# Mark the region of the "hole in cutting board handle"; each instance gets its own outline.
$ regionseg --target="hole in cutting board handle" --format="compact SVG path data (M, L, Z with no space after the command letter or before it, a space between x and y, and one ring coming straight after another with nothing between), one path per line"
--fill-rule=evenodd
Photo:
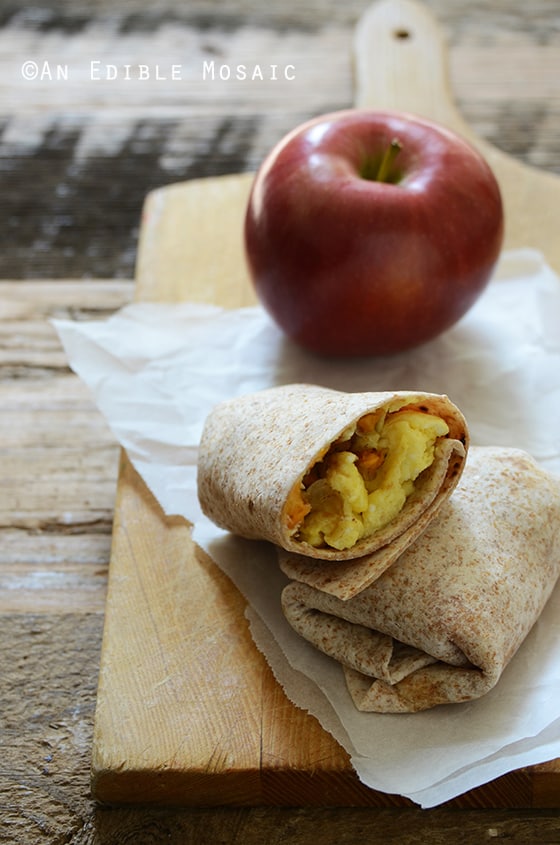
M412 34L409 29L402 27L394 30L393 35L395 39L400 40L405 40L411 38Z

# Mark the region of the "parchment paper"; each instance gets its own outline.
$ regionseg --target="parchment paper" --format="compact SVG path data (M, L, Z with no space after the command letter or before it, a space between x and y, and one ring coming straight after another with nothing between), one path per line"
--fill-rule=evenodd
M196 449L204 420L213 405L225 398L281 383L310 382L345 390L414 389L448 394L467 416L473 444L525 448L549 471L560 474L560 281L535 250L504 252L493 281L477 304L452 330L422 348L384 359L329 361L307 354L285 339L260 307L228 311L207 304L132 304L103 322L53 321L73 369L87 384L110 427L166 513L182 515L194 523L194 536L246 596L253 636L292 702L314 714L350 753L353 766L364 783L378 790L405 795L424 807L432 807L512 769L560 757L560 585L495 689L478 701L414 714L384 715L357 712L349 698L339 665L299 638L282 617L279 600L285 578L277 568L274 552L265 544L241 540L216 529L200 512L196 495Z

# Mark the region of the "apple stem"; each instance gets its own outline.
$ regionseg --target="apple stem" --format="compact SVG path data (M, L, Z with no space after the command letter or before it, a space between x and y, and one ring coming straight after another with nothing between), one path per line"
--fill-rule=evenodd
M388 177L392 163L402 148L402 146L399 140L395 138L391 142L385 151L380 163L375 179L375 181L384 182L389 181Z

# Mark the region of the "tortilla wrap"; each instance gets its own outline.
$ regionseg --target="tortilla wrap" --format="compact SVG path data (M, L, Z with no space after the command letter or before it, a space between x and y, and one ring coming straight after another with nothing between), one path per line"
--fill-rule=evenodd
M295 630L318 648L343 664L348 690L358 710L377 712L415 712L446 703L462 702L478 698L492 689L539 616L560 574L560 480L539 468L530 456L519 450L471 447L467 464L458 488L419 538L370 586L347 602L300 582L291 581L282 594L284 615Z
M354 559L379 549L401 536L403 546L408 545L422 530L455 487L463 469L468 443L467 425L459 409L445 396L415 392L346 393L312 385L297 384L273 388L233 399L219 405L208 415L200 442L198 462L198 494L203 512L218 526L246 538L270 541L280 547L315 559L330 560ZM304 499L313 482L308 478L345 457L354 475L359 461L380 459L382 472L399 460L407 460L407 448L389 450L389 456L380 449L363 449L359 456L348 451L348 438L386 438L410 417L416 426L431 425L434 420L447 432L432 441L431 463L412 481L407 481L407 496L400 510L385 524L343 548L315 544L301 536L310 506ZM353 513L345 524L363 531L363 522ZM328 482L321 478L319 488Z

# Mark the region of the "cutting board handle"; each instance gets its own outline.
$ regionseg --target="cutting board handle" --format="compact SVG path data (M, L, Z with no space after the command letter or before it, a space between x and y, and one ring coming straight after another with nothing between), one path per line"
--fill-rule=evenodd
M362 14L355 29L353 48L355 79L354 105L358 107L393 110L412 113L429 119L448 127L468 140L480 150L495 172L504 198L506 227L505 248L530 247L540 250L555 270L560 273L560 240L557 235L557 214L553 213L560 203L560 179L555 174L547 173L520 161L479 136L469 126L455 103L451 88L446 42L439 24L430 11L417 0L378 0Z
M462 134L471 133L454 104L450 86L446 45L443 33L436 19L422 4L413 0L381 0L368 8L357 24L354 38L355 106L402 111L418 114L443 124Z

